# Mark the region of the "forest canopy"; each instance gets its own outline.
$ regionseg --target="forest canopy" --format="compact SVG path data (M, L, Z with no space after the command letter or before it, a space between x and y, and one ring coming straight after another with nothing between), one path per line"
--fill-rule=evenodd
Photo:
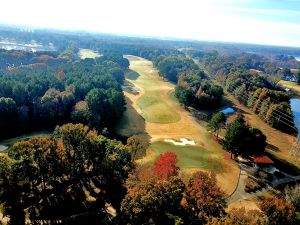
M212 84L212 83L205 74L198 66L194 61L183 56L160 56L154 61L154 65L158 68L160 75L166 79L177 84L175 90L175 94L179 101L186 106L191 106L197 109L204 109L218 107L222 100L223 94L223 90L220 86Z
M121 117L125 107L125 101L121 86L124 80L124 72L128 68L129 64L128 60L117 54L107 54L100 60L88 59L72 61L61 60L52 56L46 60L38 61L37 63L25 65L27 57L31 63L36 54L22 53L26 59L20 61L20 66L15 65L12 69L7 68L0 71L0 119L1 129L0 133L2 138L11 136L20 133L41 129L52 129L55 125L70 122L81 122L100 130L105 127L110 127ZM16 57L16 51L6 51L7 62ZM53 64L53 60L60 61L59 65ZM6 58L1 58L4 63Z

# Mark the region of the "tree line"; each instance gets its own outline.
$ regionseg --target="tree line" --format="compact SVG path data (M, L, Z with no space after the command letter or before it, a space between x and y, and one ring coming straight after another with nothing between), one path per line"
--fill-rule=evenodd
M186 106L190 106L199 109L204 109L211 108L219 106L222 100L223 94L223 90L221 86L215 85L210 82L205 74L198 66L194 61L183 56L178 55L174 56L170 55L171 56L161 56L155 59L154 62L155 67L159 70L159 74L164 78L172 82L176 83L175 94L179 101Z
M267 146L266 137L261 130L249 126L244 119L243 115L238 115L232 122L227 124L227 118L223 112L219 112L212 115L208 125L208 129L213 132L217 139L219 134L222 129L226 129L225 135L221 141L222 144L225 150L229 151L230 153L236 157L241 156L245 158L250 158L248 157L259 155L263 155L265 151L265 147Z
M124 73L129 64L128 60L117 54L108 54L96 60L92 59L78 60L73 61L69 59L58 66L52 66L51 62L45 61L46 67L25 67L24 65L17 67L13 71L5 70L0 70L0 112L1 138L13 136L13 135L39 129L52 129L55 125L70 122L80 122L100 130L105 127L111 127L121 117L125 107L125 101L121 86L124 80ZM15 51L5 53L7 54L15 54Z
M212 75L214 77L221 83L225 90L233 94L239 102L249 107L267 123L273 127L289 133L295 133L293 115L290 104L290 96L286 92L276 85L278 80L271 78L274 75L260 74L253 74L250 69L254 68L259 69L266 69L266 63L262 56L247 54L243 57L220 55L216 52L203 54L199 60ZM284 119L279 115L283 115L289 119ZM274 64L273 67L279 70Z

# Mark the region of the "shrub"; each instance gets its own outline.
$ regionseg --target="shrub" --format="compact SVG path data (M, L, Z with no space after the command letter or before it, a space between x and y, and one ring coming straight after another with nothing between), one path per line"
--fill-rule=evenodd
M248 177L246 180L245 191L249 193L250 192L254 192L263 188L264 186L265 188L265 184L262 182L251 177Z
M258 178L261 182L272 182L273 178L272 174L269 173L265 171L261 170L257 170L254 176Z
M271 198L265 198L260 204L260 208L264 214L268 217L267 222L266 224L271 225L282 225L286 224L286 225L290 224L290 225L294 224L298 224L300 223L296 223L296 216L295 209L292 204L291 204L287 201L285 199Z

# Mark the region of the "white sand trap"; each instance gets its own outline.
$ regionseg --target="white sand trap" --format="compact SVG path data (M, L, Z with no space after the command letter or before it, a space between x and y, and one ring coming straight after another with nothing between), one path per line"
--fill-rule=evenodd
M186 145L195 145L195 141L193 140L191 140L191 141L185 138L180 138L180 142L175 141L172 139L164 139L165 142L173 143L175 145L185 146Z

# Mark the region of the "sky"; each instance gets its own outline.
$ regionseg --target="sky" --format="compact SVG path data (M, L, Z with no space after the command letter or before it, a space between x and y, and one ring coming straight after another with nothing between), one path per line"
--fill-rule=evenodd
M10 24L49 28L92 31L125 35L161 37L166 38L181 38L199 40L234 42L290 46L300 47L300 0L84 0L80 1L74 0L5 0L1 2L0 24Z

